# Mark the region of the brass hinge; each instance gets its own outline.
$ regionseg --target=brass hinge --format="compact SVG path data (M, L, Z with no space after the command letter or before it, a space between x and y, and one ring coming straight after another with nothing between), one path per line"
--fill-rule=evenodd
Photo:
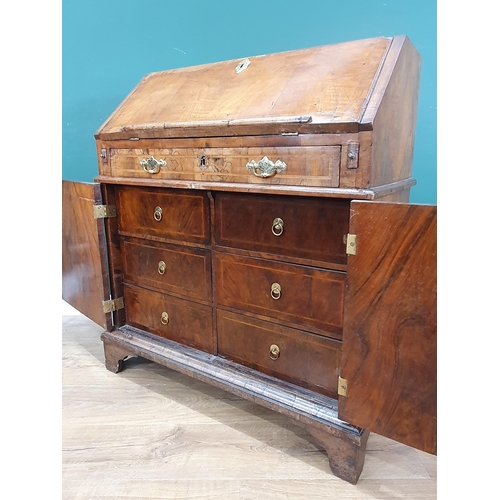
M342 378L339 375L338 382L338 395L341 396L347 396L347 380Z
M357 235L353 234L347 234L346 249L346 253L349 255L356 255L357 247Z
M107 313L119 310L120 309L124 308L124 301L123 297L119 297L119 298L101 302L103 305L103 309L104 313Z
M94 205L93 211L94 213L94 218L97 219L115 217L117 216L116 206L112 205Z

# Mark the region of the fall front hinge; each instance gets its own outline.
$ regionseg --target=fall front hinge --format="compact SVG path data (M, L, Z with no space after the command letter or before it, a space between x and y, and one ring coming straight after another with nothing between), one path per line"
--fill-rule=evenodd
M124 301L123 297L119 297L119 298L101 302L103 303L103 309L104 313L107 313L119 310L124 308Z
M117 213L115 205L94 205L93 210L95 220L96 219L116 217Z
M342 378L339 375L338 382L338 395L341 396L347 396L347 391L348 385L347 380Z

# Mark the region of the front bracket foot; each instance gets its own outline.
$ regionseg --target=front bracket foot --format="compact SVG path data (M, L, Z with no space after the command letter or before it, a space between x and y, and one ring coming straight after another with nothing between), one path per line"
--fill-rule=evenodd
M132 352L115 343L103 338L104 353L105 359L105 365L108 370L114 373L118 373L123 370L124 366L124 359L133 354Z
M306 429L317 444L324 448L329 459L330 468L334 475L352 484L356 484L363 469L364 463L367 440L370 432L362 429L360 437L353 438L347 434L337 436L338 432L332 433L327 432L311 425L307 425Z

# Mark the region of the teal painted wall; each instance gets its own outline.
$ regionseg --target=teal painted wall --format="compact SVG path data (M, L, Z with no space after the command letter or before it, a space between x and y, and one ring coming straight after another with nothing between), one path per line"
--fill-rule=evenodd
M437 112L436 93L436 0L420 0L416 3L397 0L264 0L241 1L231 0L141 0L63 0L62 16L63 79L62 84L62 177L67 180L92 181L97 174L97 162L93 134L135 86L145 74L156 71L341 42L378 36L407 35L422 56L422 69L415 146L413 175L418 181L411 194L411 202L436 204L436 116Z

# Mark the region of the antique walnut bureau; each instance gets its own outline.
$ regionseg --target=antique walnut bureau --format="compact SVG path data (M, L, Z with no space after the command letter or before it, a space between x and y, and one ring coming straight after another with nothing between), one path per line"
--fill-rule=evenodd
M153 73L144 78L96 133L99 174L93 185L63 181L63 298L106 329L102 335L107 369L119 372L129 356L141 356L207 382L289 416L327 450L333 473L355 484L362 470L367 436L370 430L430 453L436 453L436 207L408 204L410 187L416 183L411 175L421 57L406 36L391 38L383 37Z

